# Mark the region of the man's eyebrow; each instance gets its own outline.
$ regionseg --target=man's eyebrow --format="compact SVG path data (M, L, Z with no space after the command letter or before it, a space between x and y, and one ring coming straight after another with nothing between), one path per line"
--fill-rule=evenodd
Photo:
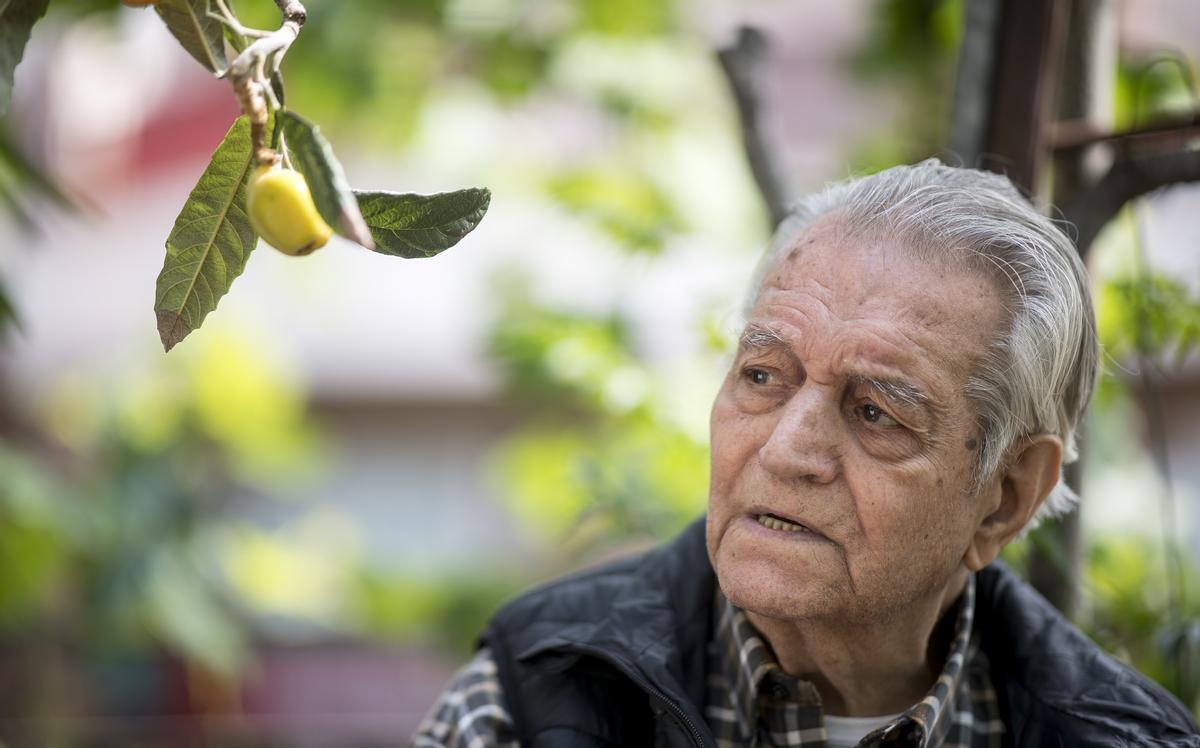
M919 386L907 380L888 377L880 377L861 374L853 374L848 378L852 384L869 387L880 393L885 399L897 404L919 409L932 416L937 409L929 395ZM790 348L782 336L775 329L756 323L748 323L739 338L739 348L762 349L780 347L790 352Z
M757 348L757 349L782 346L786 347L786 342L778 332L770 328L754 323L750 323L745 328L739 338L739 347L744 348Z
M869 387L877 391L886 398L897 403L929 410L930 398L920 387L904 380L882 378L856 374L851 377L852 382Z

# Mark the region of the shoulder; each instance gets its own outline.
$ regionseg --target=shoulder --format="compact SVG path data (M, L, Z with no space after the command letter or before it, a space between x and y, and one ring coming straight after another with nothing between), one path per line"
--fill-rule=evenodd
M619 736L644 735L654 719L646 691L694 713L692 705L702 703L705 684L704 663L715 583L704 541L704 519L699 519L671 541L652 550L538 586L501 607L478 640L491 650L519 735L537 735L568 726L580 734L608 740L608 744L632 744Z
M976 619L983 647L992 665L992 677L1006 712L1006 721L1022 743L1032 744L1057 734L1107 735L1117 745L1188 745L1200 747L1200 737L1190 714L1173 696L1144 676L1110 656L1059 613L1038 592L1001 564L993 564L978 574Z
M530 589L500 608L492 621L492 629L528 632L528 638L539 639L545 632L530 629L553 629L568 637L593 629L600 621L630 610L630 602L636 601L639 615L653 616L656 611L673 618L688 620L697 613L708 610L715 578L708 561L704 540L704 519L700 517L671 541L647 551L553 580Z
M457 672L418 728L412 739L413 748L467 747L481 745L496 746L500 748L516 748L517 742L513 732L512 720L507 708L498 678L496 665L488 648L480 648L470 661Z

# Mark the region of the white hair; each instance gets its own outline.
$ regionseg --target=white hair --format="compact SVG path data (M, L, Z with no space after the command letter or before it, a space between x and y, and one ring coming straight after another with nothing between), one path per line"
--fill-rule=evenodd
M797 202L779 226L754 280L746 311L753 306L767 272L810 224L827 217L849 232L887 232L900 238L918 257L956 263L992 279L1002 291L1007 318L964 389L973 407L981 436L975 472L975 490L979 490L1008 464L1014 447L1025 435L1054 434L1063 441L1065 464L1078 458L1076 431L1094 388L1099 354L1094 314L1084 266L1069 237L1051 220L1037 211L1004 176L978 170L949 167L932 158L917 165L895 167L872 175L837 183ZM1079 500L1061 477L1028 527L1071 510Z

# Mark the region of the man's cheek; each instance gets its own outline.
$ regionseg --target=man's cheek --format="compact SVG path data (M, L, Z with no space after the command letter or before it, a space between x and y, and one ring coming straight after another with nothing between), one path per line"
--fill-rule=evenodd
M743 462L742 457L737 451L739 445L736 440L730 439L723 434L714 433L711 443L710 495L714 497L725 495L738 472L740 464Z

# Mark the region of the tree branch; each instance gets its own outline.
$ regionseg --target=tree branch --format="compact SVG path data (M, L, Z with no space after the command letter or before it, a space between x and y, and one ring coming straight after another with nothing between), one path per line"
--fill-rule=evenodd
M278 157L266 144L266 125L269 114L267 103L268 98L277 105L266 74L266 62L271 61L272 71L277 71L282 58L296 38L307 17L306 11L300 0L275 0L283 17L283 22L278 30L265 34L246 47L230 64L226 73L237 96L242 110L250 121L252 146L255 163L273 163Z
M760 85L763 56L767 43L760 31L749 27L742 27L735 45L717 51L717 55L734 97L741 125L744 149L754 178L768 210L773 231L787 214L788 191L771 154L780 152L768 146L769 139L764 130L761 119Z
M1102 228L1131 199L1168 185L1200 181L1200 151L1175 151L1146 156L1122 155L1096 183L1079 191L1063 209L1063 217L1078 228L1076 244L1081 256L1085 256Z
M1177 147L1200 134L1200 113L1184 118L1168 119L1131 129L1113 132L1101 130L1092 123L1081 119L1060 121L1049 125L1048 144L1052 150L1066 150L1079 148L1101 142L1109 143L1116 147L1147 146L1166 147Z

